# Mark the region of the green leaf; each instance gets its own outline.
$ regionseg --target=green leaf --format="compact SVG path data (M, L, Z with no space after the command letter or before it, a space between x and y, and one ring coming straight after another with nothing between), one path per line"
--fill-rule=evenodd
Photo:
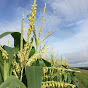
M7 36L5 35L12 34L10 35L14 38L14 42L15 50L17 53L20 48L20 43L21 33L17 32L6 32L2 34L1 33L0 38ZM23 40L23 45L26 43L24 39Z
M64 75L64 79L66 83L67 80L67 73L62 74Z
M0 65L3 65L4 61L2 57L2 53L0 49Z
M0 50L0 65L2 71L3 69L3 67L4 63L3 65L4 61L2 57L2 52Z
M4 80L3 79L3 75L1 70L1 66L0 69L0 86Z
M13 59L13 48L9 47L4 45L3 47L5 51L6 50L9 56L9 68L11 68L11 64Z
M29 58L33 55L35 54L35 47L33 45L29 55Z
M11 33L11 34L14 39L14 46L15 46L14 50L16 54L17 54L20 49L20 43L21 33L17 32L15 32ZM23 38L23 48L24 46L24 45L26 42Z
M42 59L45 64L47 67L51 67L51 63L43 59Z
M0 50L0 85L3 81L4 75L3 76L4 72L4 68L3 64L4 62L2 56L2 52Z
M11 33L11 34L14 39L14 46L17 47L19 46L20 49L20 43L21 33L18 32L15 32ZM26 43L24 39L23 40L23 47L25 43Z
M11 77L8 77L6 81L0 85L0 88L19 88L17 87L22 88L26 88L26 86L19 80L14 76L9 76Z
M27 66L26 69L26 76L27 80L28 88L41 88L42 79L43 67L39 66Z
M40 66L39 61L37 58L36 62L36 66Z
M39 60L39 65L41 66L45 66L45 64L43 60L41 59L43 58L37 60Z
M11 34L14 39L14 45L15 47L19 45L18 44L20 45L20 41L21 33L17 32L6 32L2 34L1 33L0 38L2 38L6 36L6 35ZM25 43L26 43L24 39L23 41Z
M51 65L51 63L47 61L42 58L37 59L39 60L33 62L32 66L45 66L50 67Z
M71 83L71 76L70 72L66 75L68 75L68 83Z
M8 61L9 67L9 76L12 75L12 67L11 63L12 65L13 56L13 52L14 48L9 47L4 45L3 47L5 51L6 50L9 56L9 63Z
M1 33L0 38L1 38L9 34L11 34L11 35L14 39L14 43L15 49L14 47L15 53L19 52L17 51L20 50L20 43L21 33L17 32L6 32L2 34ZM35 52L35 47L33 46L31 51L30 52L30 56L28 57L31 57ZM26 42L23 38L23 48L24 46L24 45Z
M2 34L1 33L0 38L2 38L7 35L12 33L14 32L6 32Z
M25 67L23 70L23 74L22 81L26 86L27 88L27 80L25 72Z

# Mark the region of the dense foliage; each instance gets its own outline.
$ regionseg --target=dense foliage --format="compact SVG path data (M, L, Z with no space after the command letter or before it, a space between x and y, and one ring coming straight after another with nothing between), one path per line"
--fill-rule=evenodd
M43 14L41 23L41 27L40 27L38 36L37 36L34 23L36 16L35 18L36 10L36 0L34 0L34 4L33 4L31 9L30 16L28 19L29 21L29 25L27 34L27 38L26 42L23 38L23 34L24 20L24 13L23 15L22 24L22 28L21 33L17 32L6 32L0 35L0 39L1 38L9 34L14 38L14 47L6 46L5 45L3 46L0 45L0 88L48 88L46 87L53 88L59 88L57 87L64 88L73 88L78 87L77 82L77 80L75 76L75 71L70 69L70 67L65 60L62 59L62 57L61 57L61 61L57 61L56 58L52 57L49 60L47 56L44 60L43 57L43 56L45 52L48 48L49 47L45 48L45 44L42 48L40 48L40 44L47 38L54 33L54 32L50 34L50 32L44 35L43 40L40 39L41 32L42 28L43 20L46 7L46 3L45 5ZM30 41L29 43L29 40L31 34L32 34L33 36ZM34 40L35 42L35 46L33 46Z

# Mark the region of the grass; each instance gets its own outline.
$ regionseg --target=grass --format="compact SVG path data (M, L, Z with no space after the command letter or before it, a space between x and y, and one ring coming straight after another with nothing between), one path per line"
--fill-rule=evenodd
M73 68L76 70L81 72L80 73L76 73L77 79L78 77L79 84L79 88L88 88L88 70L85 70L85 67L81 67L77 68ZM86 68L88 68L87 66ZM82 68L82 69L81 70L81 68ZM84 69L83 70L83 68L84 68Z
M83 69L88 70L88 67L78 67L79 69Z

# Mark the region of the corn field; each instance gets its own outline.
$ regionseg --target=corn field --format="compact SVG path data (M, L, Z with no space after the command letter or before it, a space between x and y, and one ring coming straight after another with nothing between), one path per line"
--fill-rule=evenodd
M41 45L41 43L44 41L54 33L47 32L41 39L41 35L43 22L46 6L46 3L45 5L41 22L41 25L38 34L36 32L35 27L35 23L34 25L36 12L37 7L36 0L34 0L34 4L32 6L31 10L30 15L28 18L29 25L28 28L27 36L27 40L25 41L23 37L24 30L24 14L23 12L22 22L22 26L21 33L17 32L6 32L0 35L0 39L1 38L9 34L14 38L14 47L10 47L9 44L9 40L8 42L8 46L5 45L3 46L0 45L0 88L78 88L78 81L75 75L75 72L80 72L78 71L72 70L67 62L62 57L62 55L60 59L58 59L54 54L53 52L50 57L46 55L45 55L44 59L43 56L49 47L49 45L47 48L45 44L42 48ZM33 46L33 43L35 43L35 46ZM32 36L32 37L29 36L33 35ZM29 41L30 38L30 43Z

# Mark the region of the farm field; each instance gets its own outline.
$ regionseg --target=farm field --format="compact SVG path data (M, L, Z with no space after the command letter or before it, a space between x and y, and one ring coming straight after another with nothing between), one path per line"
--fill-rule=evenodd
M79 69L83 69L88 70L88 67L78 67Z
M78 19L79 14L81 17L80 13L86 14L85 13L87 8L85 9L84 10L83 8L84 4L81 7L80 5L82 3L82 0L80 4L75 5L76 2L74 2L70 1L70 3L64 0L61 1L57 0L53 1L57 4L55 5L51 6L53 2L49 1L49 2L43 2L44 1L40 0L41 2L38 2L38 0L31 0L34 1L33 4L29 0L28 1L30 2L19 2L14 3L11 3L6 5L7 10L5 11L1 9L0 11L4 11L3 15L5 14L6 16L0 16L2 18L0 22L0 73L0 88L88 88L88 67L70 67L69 63L70 64L74 63L73 66L84 66L85 62L88 62L85 53L87 49L87 47L86 40L88 36L86 36L88 31L86 30L84 31L85 28L87 28L88 18L86 20L80 17ZM13 10L9 12L7 6L12 5L8 8L10 8ZM21 27L19 26L20 20L22 19ZM30 10L27 9L28 6L32 6L31 7ZM14 14L20 15L19 16L18 18L16 15L13 18ZM45 22L49 25L43 25L43 22ZM46 41L46 39L51 36L51 38ZM58 3L59 8L55 7ZM10 14L6 14L6 12L10 13L11 12L12 16ZM60 27L58 32L57 30L60 24ZM71 7L75 7L75 10L74 8L68 9ZM25 32L26 27L24 26L28 26L26 31ZM81 16L85 18L86 16L83 15ZM10 39L8 36L8 40L7 35L10 35ZM64 4L62 5L63 1L65 1ZM50 6L45 6L47 5L45 4L49 5L50 2L50 4ZM48 10L46 10L46 7L48 7ZM47 14L45 15L45 9ZM21 12L23 13L19 14L16 14ZM16 10L15 13L12 11ZM44 14L45 16L46 17L44 20ZM81 58L84 57L83 61ZM77 10L75 6L77 5ZM22 8L22 10L17 8ZM56 12L57 8L59 10ZM61 12L60 16L58 14ZM47 44L48 40L50 42ZM7 44L6 45L6 40L7 40ZM11 8L13 5L13 9ZM67 10L66 12L65 14L65 10ZM30 11L30 15L29 12L26 11ZM52 12L54 12L53 16ZM77 11L79 13L76 14ZM22 18L20 18L21 14ZM28 20L28 24L27 21L24 20ZM82 9L85 11L83 12ZM71 27L71 30L67 30L70 29ZM52 34L57 33L54 35ZM43 8L40 7L43 6ZM6 27L3 26L6 25ZM44 31L41 30L44 29ZM50 30L53 29L53 31ZM72 58L72 60L69 59ZM36 13L38 12L39 14ZM7 17L9 18L4 18ZM12 25L7 25L10 24ZM49 29L48 31L46 30ZM83 65L80 64L82 63ZM1 4L0 7L1 8Z
M76 73L77 79L78 77L79 84L79 88L88 88L88 70L84 70L87 69L88 69L88 67L77 67L79 68L74 68L75 70L80 71L80 73Z

